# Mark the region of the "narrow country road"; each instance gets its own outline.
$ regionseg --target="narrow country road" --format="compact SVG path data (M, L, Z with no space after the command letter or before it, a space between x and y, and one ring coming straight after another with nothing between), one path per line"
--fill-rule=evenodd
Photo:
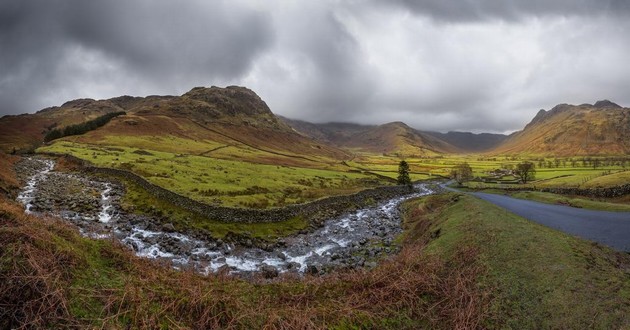
M496 205L524 218L558 230L608 246L620 251L630 252L630 212L613 212L589 210L560 205L547 204L533 201L518 199L503 195L475 192L470 194ZM452 188L442 185L446 190L461 192Z
M621 251L630 252L630 212L613 212L589 210L560 205L555 205L513 198L507 196L485 193L471 193L473 195L503 208L522 217L555 229L587 239L595 241Z

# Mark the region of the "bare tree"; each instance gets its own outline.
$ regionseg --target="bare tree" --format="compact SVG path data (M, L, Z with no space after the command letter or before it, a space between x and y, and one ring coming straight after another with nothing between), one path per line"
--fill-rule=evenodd
M527 182L535 179L535 172L536 174L535 165L531 162L526 161L520 163L516 165L516 169L513 172L516 177L523 183L527 183Z

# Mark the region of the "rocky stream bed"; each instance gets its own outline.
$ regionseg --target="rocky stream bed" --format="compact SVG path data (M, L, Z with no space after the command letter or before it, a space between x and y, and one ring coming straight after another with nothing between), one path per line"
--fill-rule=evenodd
M185 233L175 231L172 225L148 216L125 213L120 206L125 189L120 185L78 173L57 172L53 170L55 163L51 159L26 158L17 164L16 171L24 186L17 199L25 206L25 212L38 215L47 214L60 217L76 225L83 235L97 239L115 238L131 248L138 256L168 261L176 268L192 268L204 274L220 271L245 275L260 272L266 277L271 278L285 272L320 274L339 268L374 267L379 259L398 251L392 242L402 231L398 207L401 202L407 199L433 193L425 184L416 185L413 194L402 196L325 221L319 228L280 239L275 243L264 246L253 246L250 240L226 242L193 231Z

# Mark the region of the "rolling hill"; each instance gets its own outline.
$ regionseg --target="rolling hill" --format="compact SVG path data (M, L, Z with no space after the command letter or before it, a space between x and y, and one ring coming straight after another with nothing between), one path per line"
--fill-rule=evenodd
M461 150L435 136L416 130L401 122L394 122L376 126L347 123L333 123L317 124L296 120L281 118L285 122L299 132L315 140L330 144L340 148L349 149L365 152L406 156L424 156L445 153L451 153L460 152Z
M17 116L6 116L0 119L0 148L6 152L32 149L42 144L44 135L51 129L84 122L110 112L126 111L127 115L116 118L103 127L83 135L63 138L77 143L140 146L150 146L152 150L171 151L176 152L181 149L201 154L212 152L218 148L246 149L252 152L263 152L272 163L275 158L306 160L311 158L347 159L350 155L343 151L300 135L282 121L278 120L265 103L252 91L244 87L230 86L225 88L213 87L196 87L181 96L157 96L139 97L123 96L106 100L81 99L68 102L59 107L48 108L36 113ZM179 143L165 143L166 137Z
M560 104L548 111L540 110L530 123L521 131L516 132L511 135L501 144L491 152L495 154L532 154L564 156L591 155L617 155L630 153L630 108L624 108L612 102L605 100L590 104L574 105Z
M502 134L482 133L478 134L467 132L449 131L448 133L432 132L423 132L448 143L463 151L472 153L483 152L494 149L504 141L509 136Z

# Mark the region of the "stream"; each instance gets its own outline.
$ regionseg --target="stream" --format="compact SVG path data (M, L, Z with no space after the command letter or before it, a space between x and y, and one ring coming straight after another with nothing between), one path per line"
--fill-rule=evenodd
M99 239L115 238L132 249L138 256L170 262L173 267L180 269L193 269L204 274L220 271L244 274L259 272L270 278L285 272L320 274L341 268L375 267L378 260L397 252L397 247L391 243L402 231L398 207L403 200L433 193L425 184L416 185L413 193L327 220L321 228L282 238L275 244L262 249L248 244L236 244L193 233L176 232L171 225L164 225L164 219L156 219L148 216L124 213L120 205L125 190L118 184L89 177L83 174L59 172L54 171L55 161L44 159L26 158L18 164L16 171L25 184L17 198L24 206L26 213L37 215L47 214L60 217L76 225L84 236Z

